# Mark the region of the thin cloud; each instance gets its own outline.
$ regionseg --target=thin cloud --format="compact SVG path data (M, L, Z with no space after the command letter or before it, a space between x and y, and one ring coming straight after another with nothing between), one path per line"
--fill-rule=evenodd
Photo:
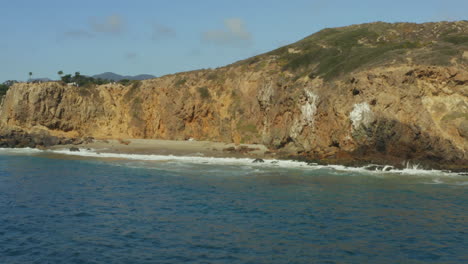
M151 39L156 41L160 40L164 38L168 38L175 37L176 34L174 29L164 25L160 24L153 24Z
M119 15L112 15L102 19L98 19L94 17L90 19L90 24L91 28L94 32L101 33L118 34L122 32L123 32L125 25L124 19Z
M84 40L91 39L95 37L95 35L85 30L71 30L64 32L57 35L57 42L60 42L70 40L74 40L72 41L79 40Z
M127 60L133 60L137 59L138 55L137 53L133 52L129 52L124 54L124 58Z
M246 28L245 24L243 20L239 18L228 18L224 22L225 29L221 30L215 30L207 31L202 33L202 40L206 42L211 43L218 45L235 46L249 46L252 42L252 35Z
M85 30L71 30L63 33L63 37L66 39L89 39L94 37L94 34L91 33Z
M85 29L75 29L67 31L63 33L59 36L59 40L64 39L90 39L95 37L101 34L119 34L124 31L125 26L124 19L119 15L112 15L102 19L98 19L94 17L90 18L88 27Z
M193 48L195 49L191 49L187 54L188 56L192 56L196 57L197 56L201 56L202 54L201 50L197 48Z

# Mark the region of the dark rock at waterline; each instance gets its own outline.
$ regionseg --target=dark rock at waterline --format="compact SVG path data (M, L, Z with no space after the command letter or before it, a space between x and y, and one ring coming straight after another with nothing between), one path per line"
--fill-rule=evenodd
M38 144L43 146L45 147L48 147L56 145L59 143L59 138L58 138L54 136L46 136L42 138L42 144Z
M48 146L52 144L56 143L57 139L56 137L52 137L48 135L39 133L31 134L26 133L22 131L14 130L8 130L6 131L1 131L0 136L0 147L9 148L16 148L14 147L21 148L28 147L32 148L38 146L38 145L43 146Z
M69 148L69 151L74 152L79 152L80 150L80 149L76 147L73 147Z
M84 143L84 142L82 138L74 138L73 137L72 142L71 144L75 145L79 145Z
M253 159L253 163L264 163L264 160L259 158L258 158L254 160Z
M69 138L61 138L58 143L58 145L69 145L73 144L73 139Z
M0 131L0 148L23 148L27 147L32 148L47 148L56 145L77 145L85 143L89 143L93 142L94 138L90 137L80 138L68 138L52 136L46 131L40 131L33 133L28 133L22 130L15 130L13 129L9 130L5 129L5 130Z
M83 143L87 144L92 143L94 142L94 138L92 137L86 137L83 139Z
M371 171L389 171L393 169L394 168L393 166L377 165L367 165L369 166L365 166L364 169Z

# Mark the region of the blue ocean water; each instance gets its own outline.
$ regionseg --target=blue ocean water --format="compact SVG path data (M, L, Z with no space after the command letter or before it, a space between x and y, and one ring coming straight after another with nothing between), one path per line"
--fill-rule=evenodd
M52 153L13 153L0 151L0 263L468 263L468 176L444 173L379 173L328 167L304 168L204 162L195 163L184 160L147 160L65 156Z

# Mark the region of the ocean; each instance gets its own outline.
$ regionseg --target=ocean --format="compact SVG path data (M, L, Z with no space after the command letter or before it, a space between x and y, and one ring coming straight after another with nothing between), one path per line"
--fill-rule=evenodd
M0 149L0 263L453 263L468 263L468 176L444 171L425 170L413 164L403 171L387 167L374 171L363 168L349 168L341 166L325 166L289 161L268 160L264 163L254 163L249 159L110 154L83 151L76 153L65 151L42 151L31 149Z

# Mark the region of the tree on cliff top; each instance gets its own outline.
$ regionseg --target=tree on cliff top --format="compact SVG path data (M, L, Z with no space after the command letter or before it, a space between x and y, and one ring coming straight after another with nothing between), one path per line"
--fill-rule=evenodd
M8 80L4 82L5 83L0 84L0 98L4 96L8 90L13 84L17 83L17 81L13 80Z
M8 86L4 84L0 84L0 98L4 96L8 90L9 88Z
M72 81L72 76L71 74L67 74L63 76L62 75L61 80L65 83L71 83Z

